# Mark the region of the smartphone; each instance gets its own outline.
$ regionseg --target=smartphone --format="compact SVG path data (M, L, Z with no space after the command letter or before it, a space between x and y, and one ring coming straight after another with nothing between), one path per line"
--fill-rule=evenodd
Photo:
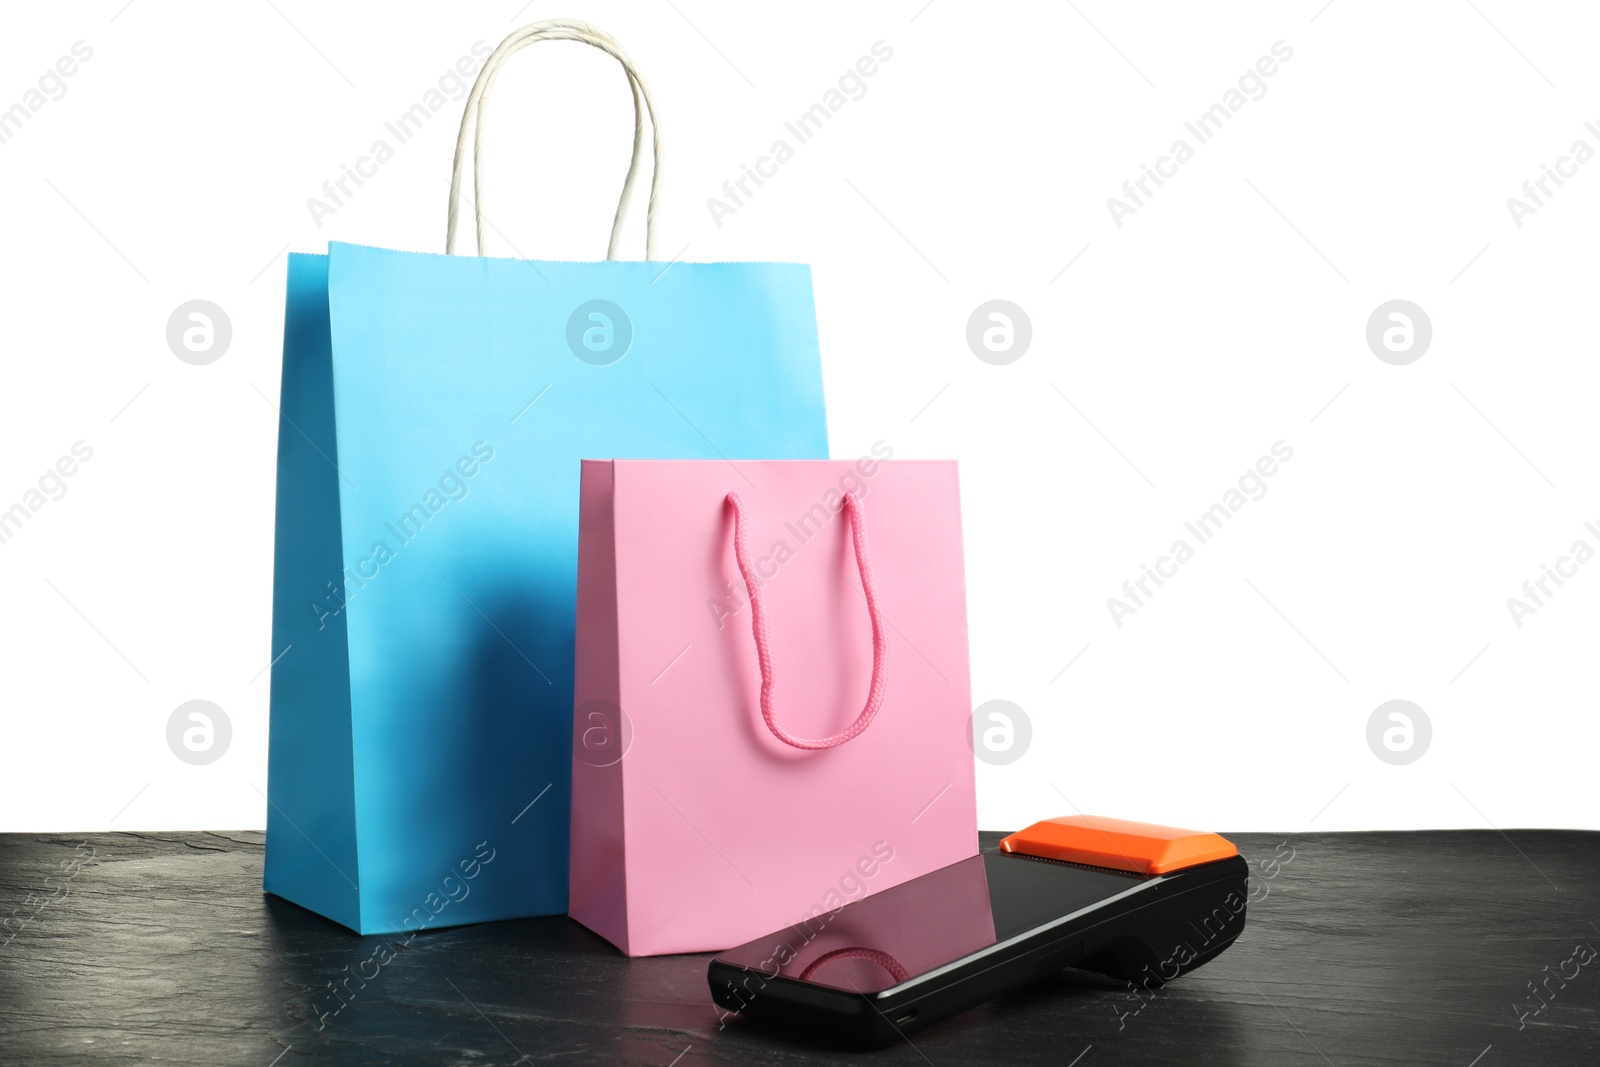
M1064 967L1077 967L1154 989L1218 955L1240 935L1246 919L1248 864L1233 845L1217 835L1088 816L1038 822L986 852L798 922L794 926L721 953L710 963L709 980L715 1003L743 1017L863 1044L884 1043L957 1014Z

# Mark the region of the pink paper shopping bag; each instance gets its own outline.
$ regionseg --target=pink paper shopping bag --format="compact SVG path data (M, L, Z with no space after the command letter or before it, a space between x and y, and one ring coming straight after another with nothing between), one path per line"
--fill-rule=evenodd
M584 461L581 482L570 893L570 914L631 956L721 950L977 854L962 543L956 465L951 462L864 460L856 461Z

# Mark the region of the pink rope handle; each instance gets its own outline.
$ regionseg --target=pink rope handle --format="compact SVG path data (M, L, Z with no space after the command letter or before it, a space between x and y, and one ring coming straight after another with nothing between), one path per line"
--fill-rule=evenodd
M872 629L873 663L868 695L862 712L851 725L833 736L816 740L796 738L776 723L774 708L775 681L766 611L757 576L750 565L744 506L738 492L730 492L725 499L734 511L736 559L749 596L752 618L752 628L762 680L760 699L763 720L775 737L794 748L817 750L834 747L854 738L866 730L879 710L883 698L886 676L887 643L876 593L873 569L868 549L862 505L853 494L844 496L843 507L851 522L853 545Z
M872 962L890 974L898 984L908 981L910 976L906 969L893 957L879 950L861 947L847 947L827 952L805 967L799 976L800 981L808 980L824 965L840 959L863 959Z

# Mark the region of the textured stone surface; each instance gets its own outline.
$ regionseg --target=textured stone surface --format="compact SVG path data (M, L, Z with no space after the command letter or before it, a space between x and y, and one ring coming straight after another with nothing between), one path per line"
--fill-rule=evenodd
M1217 960L1151 997L1096 977L1069 971L871 1054L800 1043L736 1022L721 1030L706 987L706 956L629 960L566 919L541 919L435 931L412 938L362 937L260 892L262 836L256 833L0 835L0 1063L17 1066L99 1062L286 1065L315 1062L359 1064L805 1064L850 1061L897 1064L1076 1064L1471 1065L1600 1063L1600 961L1570 964L1576 946L1600 943L1600 834L1542 831L1232 836L1252 861L1256 897L1243 938ZM327 987L347 970L373 975L341 1009Z

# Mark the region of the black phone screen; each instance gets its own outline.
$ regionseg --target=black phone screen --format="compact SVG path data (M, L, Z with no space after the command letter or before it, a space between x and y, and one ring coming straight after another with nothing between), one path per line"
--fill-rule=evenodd
M833 912L820 912L780 932L720 954L719 959L731 965L849 991L871 993L895 986L1034 928L1117 895L1147 881L1141 875L1080 867L1003 852L990 851L847 904Z

